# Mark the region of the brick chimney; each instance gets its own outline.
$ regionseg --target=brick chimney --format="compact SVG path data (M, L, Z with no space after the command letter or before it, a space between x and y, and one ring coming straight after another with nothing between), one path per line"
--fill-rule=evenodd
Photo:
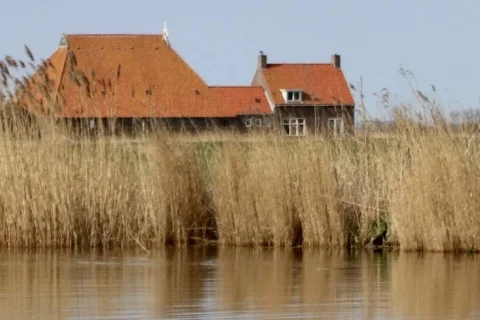
M267 57L262 50L260 53L258 57L258 69L266 69L267 67Z
M341 68L341 57L340 55L335 53L335 54L332 55L331 60L332 65L336 68L339 69Z

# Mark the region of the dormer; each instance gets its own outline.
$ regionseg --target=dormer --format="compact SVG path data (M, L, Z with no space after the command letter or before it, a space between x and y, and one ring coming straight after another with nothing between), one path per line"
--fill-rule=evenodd
M288 103L298 102L302 102L303 95L303 91L299 89L280 89L281 92L285 102Z

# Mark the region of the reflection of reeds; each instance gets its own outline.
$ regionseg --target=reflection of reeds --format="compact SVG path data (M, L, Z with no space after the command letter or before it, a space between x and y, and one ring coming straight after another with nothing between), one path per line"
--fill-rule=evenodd
M13 253L2 252L1 284L3 293L8 293L12 299L2 299L0 306L2 317L8 319L25 319L29 318L44 319L64 319L73 316L106 316L114 314L118 307L123 290L129 287L129 283L136 276L140 277L143 270L139 268L131 271L128 279L121 279L121 258L109 258L95 253L79 255L74 255L67 253L36 252L32 253Z
M445 317L459 319L471 318L473 314L479 314L478 305L480 298L479 288L480 284L480 271L478 267L479 260L477 256L472 255L430 254L407 254L401 253L392 261L391 276L391 291L392 305L395 312L403 312L407 318L424 317L434 318Z
M309 251L299 252L278 250L266 251L259 249L223 249L219 251L216 300L222 309L242 313L253 309L264 314L317 315L329 315L333 318L345 318L352 314L356 317L369 318L384 317L388 318L421 317L438 317L446 315L453 318L463 319L478 311L478 293L479 277L475 267L477 258L473 256L445 256L438 254L419 256L412 254L390 254L348 253L344 251Z
M342 293L342 283L346 283L350 280L343 275L341 270L346 270L345 263L346 253L339 251L307 251L303 256L301 265L302 273L301 271L300 300L304 305L302 311L311 314L333 313L337 308L336 301L348 297L348 292ZM350 288L354 290L353 283Z
M261 312L277 314L288 311L288 306L295 292L295 283L297 282L294 265L294 252L290 250L237 249L225 249L220 249L217 263L218 267L215 296L219 303L220 310L229 310L237 312L245 312L249 310L257 310Z
M145 318L168 318L177 313L211 313L243 315L262 315L268 318L280 315L291 317L301 315L313 317L346 318L353 316L363 318L427 318L448 317L463 320L479 312L478 303L480 297L477 289L480 282L477 257L470 255L457 255L401 253L382 254L350 253L346 251L236 248L205 248L168 249L154 252L150 255L116 252L95 252L73 254L69 252L2 252L2 262L0 268L0 285L3 297L0 301L0 314L7 319L64 319L72 316L118 318L140 314Z
M152 278L145 279L145 283L150 283L152 287L151 294L154 296L152 308L155 318L168 318L174 312L180 313L197 312L202 312L203 308L202 301L206 298L205 295L208 288L207 282L213 282L213 277L214 263L208 259L216 257L216 250L212 248L197 248L193 250L186 248L181 249L169 249L154 254L152 269Z
M155 253L147 259L130 253L126 255L109 252L108 254L96 252L77 254L63 253L2 253L2 266L0 270L0 284L3 294L8 294L9 299L1 299L0 304L0 313L4 319L64 319L72 317L104 317L123 318L133 314L143 314L147 318L166 318L174 312L187 312L187 309L201 311L201 306L194 307L203 298L205 281L208 276L207 269L197 265L205 261L209 254L206 250L169 250Z

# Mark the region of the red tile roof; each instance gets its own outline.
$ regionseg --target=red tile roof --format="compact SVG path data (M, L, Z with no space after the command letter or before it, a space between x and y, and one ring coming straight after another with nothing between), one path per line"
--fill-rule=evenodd
M271 112L262 89L249 87L209 87L165 41L161 35L66 35L67 47L60 47L50 58L46 68L48 77L34 76L35 84L31 86L35 99L47 108L55 100L59 106L55 116L68 118L97 117L161 117L171 118L182 117L233 117L240 114ZM48 84L48 94L41 88ZM51 96L51 102L46 99L47 95ZM30 107L34 103L27 103Z
M228 116L247 115L253 115L260 114L264 115L271 114L272 110L262 87L232 86L217 86L215 87L209 87L216 99L220 104L223 111L225 111Z
M353 105L354 101L348 85L341 69L335 67L331 64L268 64L266 69L262 70L268 88L272 94L273 98L275 104L286 104L280 89L299 89L303 91L303 104L328 105Z
M164 40L161 35L66 35L69 48L69 56L74 57L76 63L70 69L68 58L66 69L62 76L62 86L59 92L60 96L64 98L65 107L59 115L66 117L172 117L203 116L211 113L206 84ZM82 73L87 77L88 85L82 82ZM83 85L77 86L78 82Z
M209 87L201 78L164 40L162 35L65 35L64 47L60 46L32 78L24 100L27 107L32 108L39 103L43 111L52 110L57 117L75 118L106 117L131 118L133 117L176 118L188 117L193 118L228 117L250 114L271 114L272 110L261 87ZM262 71L275 104L285 104L280 89L300 89L304 91L303 104L328 105L353 105L353 99L342 72L330 64L268 64L267 68Z

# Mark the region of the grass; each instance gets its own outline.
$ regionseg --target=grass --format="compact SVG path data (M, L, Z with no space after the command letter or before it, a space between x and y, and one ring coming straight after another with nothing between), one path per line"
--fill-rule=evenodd
M417 119L396 113L395 127L388 134L365 131L354 137L331 139L323 137L308 137L300 140L265 134L238 136L232 133L218 132L193 137L187 134L170 134L161 130L133 139L122 135L72 138L67 127L47 117L42 123L32 126L16 105L3 101L0 138L0 247L94 247L117 248L140 246L145 249L168 244L183 245L195 242L237 246L322 247L365 246L379 233L386 231L387 243L405 250L480 251L480 144L474 131L453 132L437 109L430 108L432 121L428 126L420 125Z

